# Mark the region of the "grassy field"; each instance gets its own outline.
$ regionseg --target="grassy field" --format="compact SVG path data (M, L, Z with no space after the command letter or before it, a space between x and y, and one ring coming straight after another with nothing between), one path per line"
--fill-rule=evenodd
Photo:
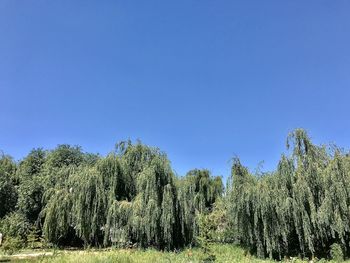
M205 260L205 256L200 249L187 249L178 253L170 252L162 252L150 249L148 250L132 250L117 249L113 250L95 250L73 251L62 250L38 251L22 251L21 253L11 256L0 256L0 262L36 262L71 263L96 263L94 262L138 263L147 262L158 263L202 262ZM246 254L244 250L238 247L230 245L216 245L212 247L216 258L216 262L268 262L274 262L269 260L262 260ZM288 262L309 262L298 259L293 259L284 261ZM44 251L47 255L45 256L41 256ZM31 257L35 255L37 257Z

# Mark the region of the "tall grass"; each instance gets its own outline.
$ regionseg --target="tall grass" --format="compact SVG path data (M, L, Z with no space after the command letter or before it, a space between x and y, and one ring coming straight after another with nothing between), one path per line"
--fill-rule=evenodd
M74 251L59 251L53 256L16 261L22 263L26 262L59 263L113 263L163 263L189 263L187 262L195 263L204 262L206 256L201 249L186 249L179 252L164 252L152 249L143 250L137 249L123 250L125 249L117 249L115 250L96 250ZM248 263L254 263L263 262L268 263L273 261L260 259L248 253L243 249L237 246L220 244L221 245L212 245L212 249L216 257L215 262L222 262L233 263L237 262ZM309 260L294 259L286 258L283 262L293 262L298 263L305 262L309 262Z

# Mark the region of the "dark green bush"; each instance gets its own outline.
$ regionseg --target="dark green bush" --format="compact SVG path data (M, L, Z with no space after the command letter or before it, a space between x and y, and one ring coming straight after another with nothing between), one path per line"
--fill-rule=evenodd
M9 156L5 155L0 151L0 219L9 213L15 210L17 199L17 192L16 185L17 181L15 177L16 166L13 160Z

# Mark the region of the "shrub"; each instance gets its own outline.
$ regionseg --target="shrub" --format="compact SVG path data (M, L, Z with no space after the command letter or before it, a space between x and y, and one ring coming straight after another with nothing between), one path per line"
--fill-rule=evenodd
M4 241L2 247L1 247L5 254L11 255L20 250L23 246L23 242L20 238L16 237L12 237L8 236Z
M22 214L14 212L9 214L2 219L0 223L0 231L6 236L16 237L25 238L28 233L29 233L30 229L31 226L27 220Z
M344 260L344 256L342 248L340 244L336 243L335 243L331 245L330 252L331 259L337 262L342 262Z
M27 243L27 247L32 248L30 249L38 248L43 246L42 241L41 239L40 241L39 230L37 228L33 227L32 227L29 232L26 239Z
M203 250L204 256L203 261L206 262L214 262L216 258L216 257L212 250L211 244L213 237L213 223L210 218L209 215L203 214L199 214L198 217L199 230L199 234L197 237L197 241L199 245Z

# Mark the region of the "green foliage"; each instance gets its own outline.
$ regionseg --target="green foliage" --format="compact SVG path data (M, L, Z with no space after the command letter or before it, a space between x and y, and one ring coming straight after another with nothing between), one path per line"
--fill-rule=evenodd
M43 179L41 174L46 158L46 152L41 149L34 149L19 163L18 168L16 174L19 179L20 183L18 189L18 196L17 209L26 216L28 220L32 223L36 222L40 213L42 209L42 198L44 190Z
M30 233L31 227L30 223L27 220L23 214L12 212L4 217L0 222L0 231L3 235L3 243L1 248L5 253L10 255L18 251L26 245L28 234Z
M21 183L18 189L18 197L17 206L18 210L26 216L31 223L35 223L42 209L42 200L43 196L44 188L41 177L36 176L32 178L24 178Z
M49 166L50 172L55 171L55 177L49 181L44 197L46 204L42 214L44 219L43 232L46 239L54 243L61 243L71 234L82 240L85 245L107 245L112 244L120 246L136 243L140 247L152 246L169 249L181 245L179 238L180 229L177 194L174 183L173 174L165 154L156 149L138 143L134 145L129 142L125 144L119 144L118 154L111 154L104 158L100 159L93 164L67 165L64 161L60 168ZM47 177L52 178L52 173Z
M42 246L42 244L40 238L39 230L36 227L32 226L26 238L27 240L27 247L34 249Z
M19 251L20 251L21 247L22 249L24 245L23 242L24 241L17 237L13 237L9 236L8 237L4 239L3 246L2 244L1 248L7 255L11 255Z
M223 194L223 185L220 177L211 177L209 170L192 170L183 178L178 181L178 187L182 224L182 233L186 244L195 244L199 229L197 219L199 214L208 212L212 209L215 202Z
M109 208L107 217L105 241L107 245L110 241L113 245L121 247L125 247L129 244L130 240L130 236L132 232L132 225L131 218L133 210L133 203L126 201L115 201Z
M9 176L12 181L14 185L17 185L16 170L16 164L10 156L6 155L2 152L0 152L0 174Z
M350 154L334 146L329 147L314 145L304 130L297 129L287 137L288 154L282 156L276 170L268 173L251 173L236 157L233 161L231 176L228 180L225 193L221 177L213 177L208 170L191 170L183 177L175 177L166 153L138 142L134 144L129 141L118 143L115 151L104 157L95 154L85 153L78 146L62 145L50 151L35 148L24 159L17 163L3 153L0 157L0 229L9 248L16 247L16 241L34 247L41 237L54 245L96 247L104 246L152 248L171 250L186 246L201 245L205 255L202 259L213 259L211 249L214 243L236 242L258 256L278 259L298 255L311 258L326 256L329 251L335 261L350 253Z
M135 145L129 144L126 146L122 144L121 151L118 157L122 166L122 180L121 184L127 189L124 196L118 195L114 196L115 201L109 209L107 220L106 231L107 239L116 241L120 240L122 244L129 243L138 243L140 247L152 246L169 249L179 245L178 234L176 230L179 226L178 219L178 207L175 187L173 181L173 175L168 161L165 155L156 149L144 146L139 143Z
M73 146L75 147L65 144L61 145L59 145L55 150L50 152L47 157L47 166L54 168L59 168L65 166L72 165L77 166L81 164L84 160L84 155L79 146Z
M48 251L46 256L40 256L35 259L28 256L26 260L21 260L18 262L26 262L31 263L35 262L48 263L119 263L148 263L152 262L157 263L203 263L206 257L201 248L192 248L175 252L171 251L162 251L151 249L114 249L102 250L94 249L73 251L69 250L65 251L59 250L54 251L52 256L50 256L50 251ZM215 262L222 263L271 263L277 261L262 260L247 254L242 248L235 246L224 244L212 244L212 250L216 258ZM282 262L295 263L308 263L308 260L293 259L284 261ZM0 261L3 259L8 261L10 257L0 257ZM26 257L26 251L21 256Z
M16 167L14 162L10 157L0 153L0 219L10 212L15 210L15 206L17 201L17 190L15 184L16 183L15 176Z
M47 204L43 211L45 218L43 229L44 237L50 242L58 244L60 243L61 239L63 239L67 236L72 224L72 202L71 193L66 189L62 189L54 192L53 196Z
M11 178L8 175L4 174L0 174L0 218L1 218L7 214L15 209L15 207L17 199L17 192L15 187L12 182Z
M197 237L197 241L199 245L203 250L203 252L205 256L203 260L205 262L211 262L215 261L215 255L212 250L211 243L213 240L213 235L215 227L215 222L212 221L213 218L208 215L204 214L199 214L198 217L199 234Z
M39 175L42 169L46 159L47 152L40 148L36 149L33 149L19 164L17 171L17 176L21 181L25 178L29 178L30 179L37 175Z
M233 239L234 235L233 228L230 223L229 216L227 212L228 211L226 198L219 198L213 205L212 211L207 215L207 216L210 223L210 238L212 242L223 243L231 243L235 240Z
M26 238L29 232L30 232L31 226L27 219L26 219L24 215L16 212L12 212L4 217L0 222L0 231L4 236L4 240L8 237L18 238L24 242L26 242Z
M210 211L216 199L222 194L223 188L221 178L212 178L207 170L192 170L181 183L177 183L166 155L155 148L149 147L140 143L133 144L128 141L117 144L116 151L103 158L97 155L83 153L80 148L67 145L60 145L52 151L45 151L41 149L34 149L19 163L17 168L15 163L11 164L8 157L5 162L8 176L6 183L7 189L6 199L14 193L16 195L11 208L3 212L4 215L15 208L18 193L17 207L19 214L23 215L29 223L37 224L39 233L43 235L47 241L57 245L70 245L82 243L88 246L114 245L123 247L133 245L144 247L155 247L163 249L171 249L195 242L195 236L198 231L198 226L195 218L196 214ZM16 189L15 182L19 184ZM181 234L186 233L186 238Z
M262 257L266 256L280 258L284 255L295 255L300 253L305 256L321 255L328 250L332 242L338 242L348 248L350 219L349 214L350 202L348 190L350 186L350 157L337 149L333 155L326 151L326 147L313 145L304 130L297 130L288 137L288 146L292 146L292 153L290 157L282 156L276 172L266 174L262 177L251 175L247 169L241 165L239 160L235 158L232 169L232 185L230 193L230 212L235 234L241 244L248 247Z
M341 245L337 243L335 243L331 245L330 253L331 259L337 262L340 262L344 261L344 255Z

